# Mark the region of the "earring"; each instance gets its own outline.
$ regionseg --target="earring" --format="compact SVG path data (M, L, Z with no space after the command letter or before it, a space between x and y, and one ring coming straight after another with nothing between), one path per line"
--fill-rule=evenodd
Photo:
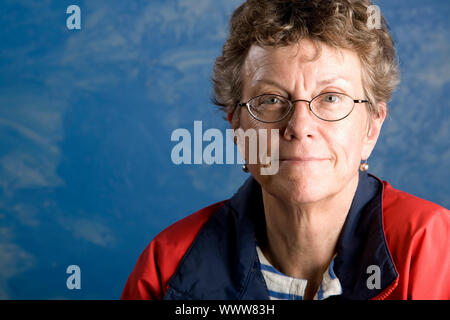
M248 171L249 173L249 170L247 166L247 164L245 164L242 166L242 170L247 173Z
M368 171L369 167L368 163L367 162L367 158L362 164L361 162L360 169L360 170L364 172L367 171Z

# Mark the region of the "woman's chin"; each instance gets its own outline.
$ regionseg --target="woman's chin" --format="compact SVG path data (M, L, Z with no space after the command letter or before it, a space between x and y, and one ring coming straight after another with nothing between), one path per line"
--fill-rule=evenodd
M261 187L274 196L285 201L288 201L293 203L302 204L318 202L323 199L329 196L333 191L332 185L330 183L329 176L327 180L322 176L285 176L281 174L280 175L272 177L270 183L263 183Z

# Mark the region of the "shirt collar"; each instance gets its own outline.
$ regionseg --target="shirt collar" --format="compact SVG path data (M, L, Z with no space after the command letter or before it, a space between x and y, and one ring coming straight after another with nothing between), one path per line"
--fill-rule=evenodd
M270 299L297 300L303 300L303 299L307 284L307 280L293 277L283 274L270 264L259 247L256 248L261 267L261 271L263 274L267 287ZM324 272L320 286L314 297L314 300L322 300L332 296L342 294L342 288L339 281L334 272L334 256L330 264L325 272Z

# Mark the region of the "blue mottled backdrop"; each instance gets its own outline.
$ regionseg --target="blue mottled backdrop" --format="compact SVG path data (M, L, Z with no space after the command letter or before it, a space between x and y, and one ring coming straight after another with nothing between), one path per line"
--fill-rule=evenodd
M117 299L139 255L151 239L166 226L204 206L231 196L246 177L238 165L174 165L171 160L171 150L175 143L170 141L172 131L177 128L193 129L193 120L203 120L203 128L227 129L227 124L210 101L212 65L226 37L229 16L242 0L102 1L56 1L0 0L0 299ZM370 162L373 173L391 182L393 186L450 208L449 92L450 88L450 6L448 1L386 0L376 2L390 23L397 46L402 73L402 82L390 104L391 112ZM73 264L81 267L81 290L69 290L66 286L66 267ZM81 30L68 30L66 8L75 3L81 8Z

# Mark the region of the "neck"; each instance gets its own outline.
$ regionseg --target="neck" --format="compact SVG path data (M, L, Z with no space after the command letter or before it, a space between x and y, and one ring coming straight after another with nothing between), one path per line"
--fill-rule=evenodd
M313 284L319 285L323 275L336 252L336 247L338 239L352 202L358 183L358 175L340 193L316 203L300 204L287 201L274 196L262 189L262 193L266 220L267 244L261 248L268 260L278 269L285 274L293 277L306 279Z

